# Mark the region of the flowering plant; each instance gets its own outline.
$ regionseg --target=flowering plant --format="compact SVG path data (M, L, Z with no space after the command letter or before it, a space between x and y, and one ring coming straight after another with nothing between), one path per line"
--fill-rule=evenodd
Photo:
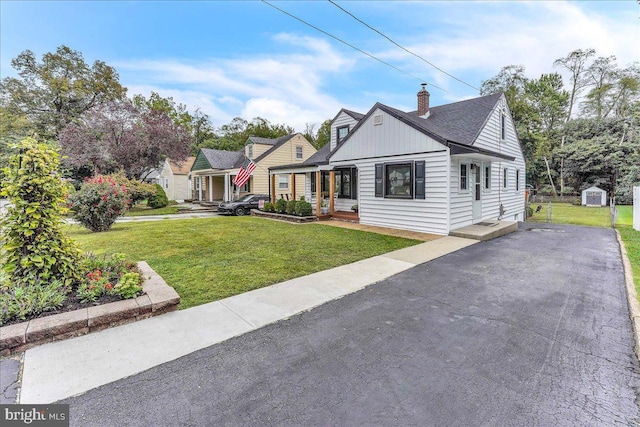
M97 176L86 180L80 190L69 196L68 200L70 209L74 212L74 218L91 231L97 232L109 230L115 222L117 217L125 213L131 202L128 192L125 186L120 184L114 179L108 176Z

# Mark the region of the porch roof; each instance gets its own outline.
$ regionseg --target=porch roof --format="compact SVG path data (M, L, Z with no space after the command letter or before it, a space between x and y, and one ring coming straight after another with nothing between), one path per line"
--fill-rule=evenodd
M469 146L450 142L450 153L452 157L470 157L478 160L487 161L514 161L515 157L500 153L494 151L473 146Z

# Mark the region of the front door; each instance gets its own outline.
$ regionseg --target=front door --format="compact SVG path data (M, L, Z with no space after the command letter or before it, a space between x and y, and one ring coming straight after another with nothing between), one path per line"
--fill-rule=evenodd
M474 223L482 219L482 182L481 171L482 169L480 164L473 163L471 166L471 175L472 203L472 209L473 221Z

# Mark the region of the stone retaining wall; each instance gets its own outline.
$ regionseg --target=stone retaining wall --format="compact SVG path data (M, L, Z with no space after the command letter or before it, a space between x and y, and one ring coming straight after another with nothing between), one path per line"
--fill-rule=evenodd
M77 310L43 317L16 324L0 327L0 356L6 356L45 343L73 337L166 313L177 310L180 298L176 291L171 287L145 262L139 262L138 266L145 280L143 284L143 290L145 294L133 299L124 300Z

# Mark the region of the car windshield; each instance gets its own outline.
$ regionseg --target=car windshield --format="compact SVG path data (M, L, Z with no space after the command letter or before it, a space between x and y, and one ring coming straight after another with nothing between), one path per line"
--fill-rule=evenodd
M250 201L253 197L253 195L246 195L237 200L239 202L243 202Z

